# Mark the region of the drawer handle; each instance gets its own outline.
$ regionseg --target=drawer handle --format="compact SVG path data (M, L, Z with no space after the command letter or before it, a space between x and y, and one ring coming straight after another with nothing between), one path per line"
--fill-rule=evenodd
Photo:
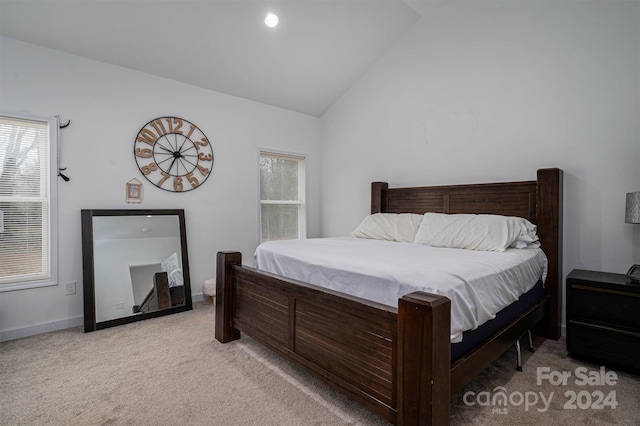
M640 333L624 330L614 328L610 327L593 324L575 320L570 320L569 323L586 327L590 328L594 328L619 334L623 334L638 338L640 338Z
M580 285L572 285L570 289L577 289L586 291L599 292L609 294L624 295L622 296L640 298L640 294L626 292L615 290L611 290L591 287Z

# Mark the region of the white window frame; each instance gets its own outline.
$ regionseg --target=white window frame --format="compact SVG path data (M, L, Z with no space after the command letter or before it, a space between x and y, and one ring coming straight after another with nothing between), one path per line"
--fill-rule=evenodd
M49 203L49 214L47 227L48 231L49 263L49 277L46 279L0 284L0 293L10 291L58 285L58 217L57 194L57 176L58 168L57 164L58 152L58 136L59 124L58 117L47 117L32 115L17 114L8 112L0 111L0 115L5 117L19 119L42 122L47 124L49 131L49 154L48 175L49 179L47 191L47 196Z
M294 205L299 205L298 220L298 239L305 239L307 234L306 219L306 160L307 156L304 154L274 149L258 148L257 157L257 201L258 233L257 240L259 245L262 241L262 220L261 216L263 204ZM261 200L261 193L260 159L263 155L269 155L298 160L298 188L299 200Z

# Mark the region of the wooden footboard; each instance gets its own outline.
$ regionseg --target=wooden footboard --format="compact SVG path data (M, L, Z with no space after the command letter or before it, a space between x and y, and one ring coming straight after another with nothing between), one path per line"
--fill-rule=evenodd
M215 338L224 343L239 338L241 331L293 362L303 367L372 411L394 423L405 424L444 424L444 419L449 419L450 317L450 301L445 297L416 293L403 297L398 310L393 308L255 270L241 265L241 255L236 252L220 252L218 255Z

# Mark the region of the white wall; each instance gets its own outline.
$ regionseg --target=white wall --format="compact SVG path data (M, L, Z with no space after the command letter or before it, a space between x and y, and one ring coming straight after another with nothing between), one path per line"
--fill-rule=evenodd
M445 2L415 24L321 119L322 165L332 172L322 174L322 229L325 236L347 235L369 211L370 181L385 180L392 186L427 185L535 179L537 168L558 166L564 170L564 275L577 268L625 273L632 263L640 263L640 225L624 224L625 193L640 190L640 2L495 2L475 2Z
M6 38L0 38L0 111L43 115L60 115L62 121L71 120L71 126L61 131L62 164L71 180L65 183L59 180L59 222L60 242L59 283L77 281L77 295L65 296L65 285L0 293L0 339L15 338L30 332L49 330L82 323L83 308L80 209L125 209L133 206L125 203L125 183L135 177L144 182L144 203L136 208L185 208L188 249L193 294L201 293L202 281L215 275L215 255L218 250L242 250L245 261L250 262L257 240L257 148L264 147L307 154L308 190L308 235L319 236L319 158L318 145L319 119L312 117L125 69L69 55ZM166 115L182 117L196 124L212 142L215 158L212 174L200 188L181 194L171 193L152 186L137 169L133 154L133 145L136 134L149 120Z

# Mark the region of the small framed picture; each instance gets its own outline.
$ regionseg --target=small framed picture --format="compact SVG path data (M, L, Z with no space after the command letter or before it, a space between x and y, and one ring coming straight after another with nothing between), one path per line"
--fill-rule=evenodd
M141 203L143 199L143 186L141 182L134 178L126 183L126 203Z

